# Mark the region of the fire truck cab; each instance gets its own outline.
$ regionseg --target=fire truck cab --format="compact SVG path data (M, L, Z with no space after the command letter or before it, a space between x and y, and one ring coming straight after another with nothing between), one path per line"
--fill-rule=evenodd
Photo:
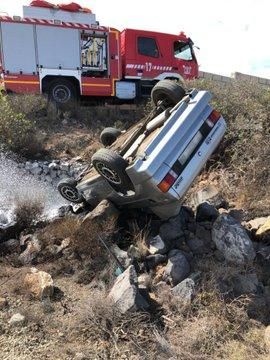
M190 79L198 76L198 66L193 49L193 42L183 33L173 35L154 32L130 29L126 29L120 33L116 28L100 26L91 10L82 8L77 4L60 5L56 6L42 0L38 0L23 8L23 17L15 16L0 16L0 70L2 81L7 92L24 93L47 93L50 99L61 105L65 105L82 96L86 96L96 99L112 99L120 101L133 100L139 97L148 96L156 82L162 79Z

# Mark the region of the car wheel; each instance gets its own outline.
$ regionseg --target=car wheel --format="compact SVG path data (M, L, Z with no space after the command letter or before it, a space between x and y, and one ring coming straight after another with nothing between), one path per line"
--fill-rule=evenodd
M133 186L130 179L126 173L126 168L128 165L127 161L123 159L120 155L113 151L109 149L100 149L93 155L92 159L92 163L95 168L100 175L108 181L113 188L117 191L126 191L133 188Z
M156 107L161 100L165 103L165 106L173 106L175 105L185 96L186 92L184 88L179 84L174 81L170 80L160 80L153 88L151 94L151 99Z
M100 135L100 139L101 143L105 146L109 146L115 142L118 137L121 133L121 130L111 127L107 127L102 131Z
M61 180L57 186L58 190L64 199L65 198L67 201L75 203L80 203L84 201L84 200L83 196L79 193L76 187L77 183L76 180L67 178L68 179Z
M61 80L56 80L52 81L49 85L48 92L49 100L55 103L60 107L65 108L65 107L69 107L75 104L77 100L77 92L75 87L73 83L67 80L63 79Z

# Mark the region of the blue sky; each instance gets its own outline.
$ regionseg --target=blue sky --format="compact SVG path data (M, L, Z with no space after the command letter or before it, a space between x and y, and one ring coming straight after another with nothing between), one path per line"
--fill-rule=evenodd
M153 0L137 0L133 2L125 0L77 0L78 3L91 8L102 25L108 25L119 29L130 28L138 28L173 33L178 33L182 30L186 32L200 48L197 52L198 61L202 70L228 75L236 71L270 78L270 53L269 44L270 28L269 24L270 0L184 0L168 0L164 2ZM26 5L31 1L21 0L0 0L0 11L4 11L10 14L22 15L22 5ZM57 3L57 0L53 0L50 2ZM58 2L66 2L63 0Z

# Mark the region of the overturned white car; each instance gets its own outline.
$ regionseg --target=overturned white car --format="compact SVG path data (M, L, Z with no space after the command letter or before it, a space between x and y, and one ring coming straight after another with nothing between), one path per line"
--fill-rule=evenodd
M60 182L58 188L62 196L69 201L79 203L84 201L94 206L103 199L107 198L120 207L127 207L142 208L150 210L161 218L168 218L177 214L181 206L181 200L190 186L220 142L224 134L226 127L225 121L221 115L209 105L211 94L206 91L191 90L187 92L178 84L169 80L159 81L152 91L152 99L156 107L145 120L135 125L123 134L117 129L109 128L104 130L101 135L101 140L107 147L99 150L93 155L91 167L81 176L77 179L67 179Z

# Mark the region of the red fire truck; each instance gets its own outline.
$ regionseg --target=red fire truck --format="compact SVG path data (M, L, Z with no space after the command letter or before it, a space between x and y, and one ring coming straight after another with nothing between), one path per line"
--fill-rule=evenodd
M54 101L60 104L66 104L81 96L117 99L121 101L131 100L144 96L148 96L156 82L163 79L190 79L198 77L198 64L194 53L192 40L182 32L178 35L167 34L158 32L130 29L126 29L120 32L115 28L100 26L91 10L82 8L77 4L55 5L45 1L32 1L29 6L23 6L23 17L15 16L0 16L0 70L2 81L7 92L24 93L45 93Z

